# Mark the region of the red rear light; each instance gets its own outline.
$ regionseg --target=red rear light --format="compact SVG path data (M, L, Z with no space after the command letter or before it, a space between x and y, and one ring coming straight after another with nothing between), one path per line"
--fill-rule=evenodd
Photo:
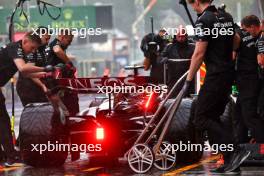
M152 98L154 94L154 92L152 92L149 96L149 97L145 105L145 109L149 109L149 106L151 102Z
M99 140L103 140L105 135L104 134L104 129L102 128L96 128L96 139Z

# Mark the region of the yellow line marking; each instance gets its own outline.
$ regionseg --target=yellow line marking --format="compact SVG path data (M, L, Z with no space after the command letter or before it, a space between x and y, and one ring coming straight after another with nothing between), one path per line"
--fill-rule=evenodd
M81 171L87 172L91 172L104 168L102 167L93 167L95 168L91 168L83 170Z
M16 170L22 167L7 167L5 168L0 168L0 172L3 172L7 171Z
M219 156L211 156L213 157L209 157L209 158L202 161L198 163L186 166L175 170L167 173L163 174L163 176L169 176L178 174L183 172L186 171L193 169L202 165L206 163L210 162L214 160L219 159Z

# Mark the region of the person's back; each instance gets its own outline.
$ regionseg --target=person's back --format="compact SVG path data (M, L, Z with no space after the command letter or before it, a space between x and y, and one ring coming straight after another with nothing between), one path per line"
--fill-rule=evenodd
M218 11L214 6L209 6L207 10L198 18L196 25L198 28L198 40L207 41L208 45L204 61L206 66L207 76L224 73L233 72L234 70L234 62L232 59L233 43L234 29L234 25L233 18L229 14L222 11ZM199 25L201 25L202 32L199 35ZM206 30L207 30L211 33L210 35L206 34Z
M252 76L258 79L258 71L257 54L257 50L255 45L257 38L255 38L248 33L248 32L243 29L241 29L237 31L238 34L241 39L240 46L237 51L238 52L236 65L237 75L242 76Z

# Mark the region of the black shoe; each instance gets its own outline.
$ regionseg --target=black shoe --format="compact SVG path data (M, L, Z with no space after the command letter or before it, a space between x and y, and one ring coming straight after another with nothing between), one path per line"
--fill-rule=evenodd
M225 172L227 173L235 171L249 156L251 152L244 149L245 148L239 148L241 149L237 149L239 150L235 152L233 157L231 161L227 167L225 168Z
M225 171L226 166L224 165L221 166L215 169L209 171L215 174L216 172L216 174L219 173L224 173Z
M240 174L241 171L239 167L233 171L229 172L226 172L225 170L227 167L227 165L222 165L224 166L221 166L218 168L211 170L211 173L215 174L213 175L218 174L223 175L223 174L228 175L231 174L229 175L233 174L231 175Z
M12 156L14 157L7 158L5 162L4 161L4 166L7 167L19 167L23 165L19 157L17 156Z
M16 165L16 161L13 159L7 159L5 163L4 164L5 167L14 167Z

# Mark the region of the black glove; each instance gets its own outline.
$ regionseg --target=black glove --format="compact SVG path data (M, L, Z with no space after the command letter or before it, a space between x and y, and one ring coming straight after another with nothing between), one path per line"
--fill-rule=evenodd
M183 97L187 97L189 94L192 81L190 81L186 80L182 89L183 93Z
M52 72L56 69L51 65L48 65L44 67L44 72Z
M73 63L70 61L66 63L66 66L69 67L74 67Z

